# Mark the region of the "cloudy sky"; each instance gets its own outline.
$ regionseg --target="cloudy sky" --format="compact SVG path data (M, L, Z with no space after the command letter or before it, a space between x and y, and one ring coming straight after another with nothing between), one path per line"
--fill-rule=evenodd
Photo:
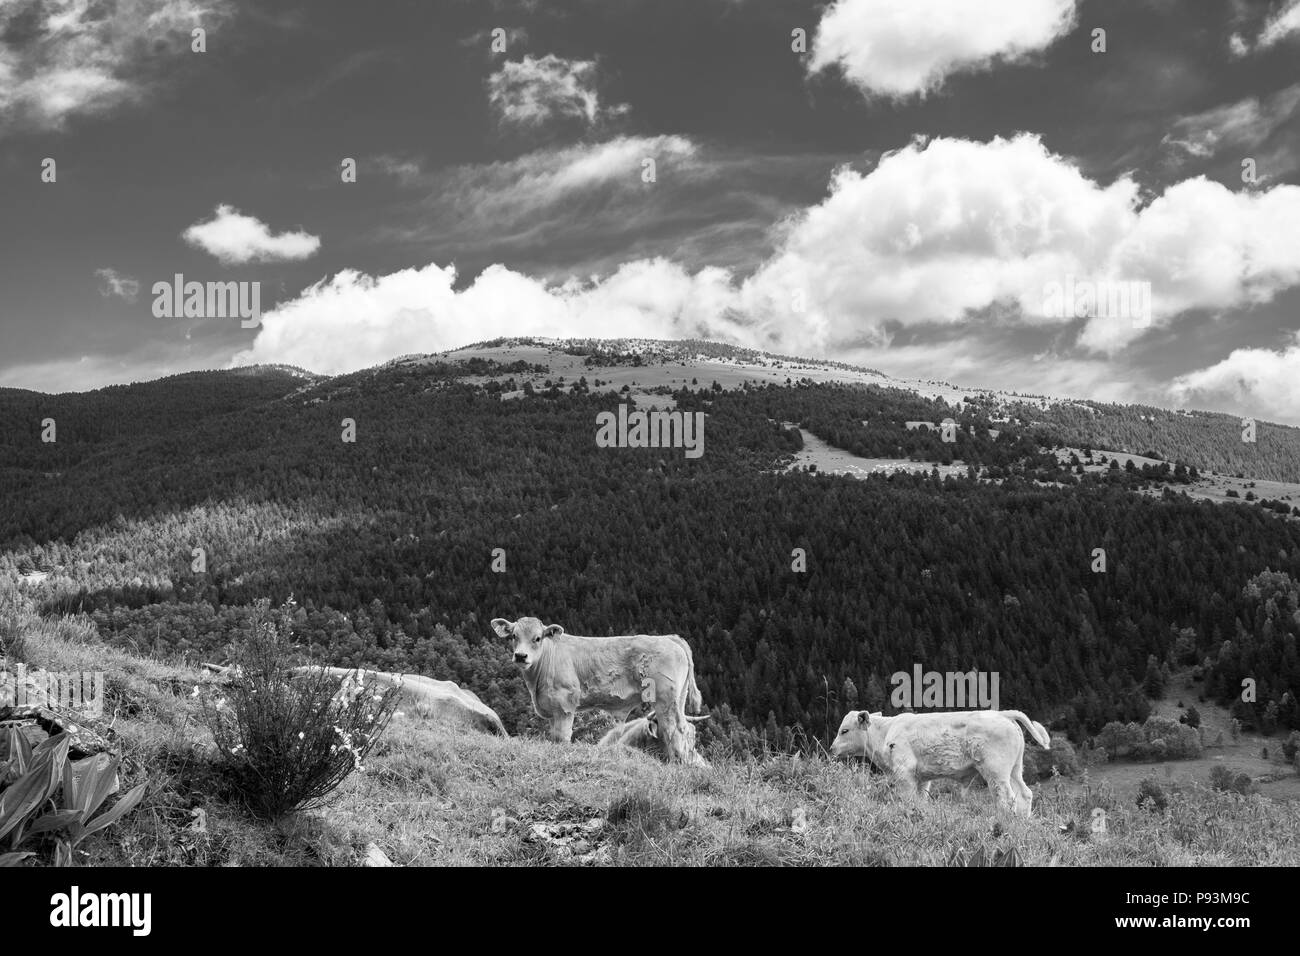
M1033 392L1222 410L1300 424L1300 0L563 0L397 0L234 3L230 0L0 0L0 385L59 392L249 362L285 362L329 374L502 335L699 337L871 365L894 374ZM260 282L261 326L245 329L238 318L156 318L153 287L180 272L188 282ZM1064 288L1139 292L1124 311L1053 296Z

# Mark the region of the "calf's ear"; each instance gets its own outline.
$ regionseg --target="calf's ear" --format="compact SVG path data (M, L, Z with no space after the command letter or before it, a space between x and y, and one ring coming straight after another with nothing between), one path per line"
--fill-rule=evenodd
M865 727L869 722L869 713L865 710L858 712L857 720L859 725Z
M497 635L504 638L512 635L513 623L503 618L495 618L490 623Z
M556 637L564 633L564 630L562 626L557 624L552 624L544 628L542 632L542 637Z

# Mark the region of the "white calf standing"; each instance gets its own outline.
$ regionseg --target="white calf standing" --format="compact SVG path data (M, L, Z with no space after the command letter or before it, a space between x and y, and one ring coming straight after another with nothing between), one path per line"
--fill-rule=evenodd
M1024 739L1017 724L1021 724L1039 745L1050 748L1050 738L1045 728L1019 711L979 711L899 714L891 717L865 711L851 711L844 719L831 749L835 757L866 756L877 766L891 773L906 793L915 795L933 779L950 778L968 785L977 772L983 778L999 804L1027 817L1032 811L1032 792L1023 780Z

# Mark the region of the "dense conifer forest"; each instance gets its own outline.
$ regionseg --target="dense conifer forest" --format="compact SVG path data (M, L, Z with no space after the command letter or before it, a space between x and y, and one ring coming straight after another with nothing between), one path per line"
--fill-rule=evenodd
M888 708L889 675L899 670L998 671L1002 707L1023 709L1080 741L1112 721L1141 721L1171 668L1195 666L1208 696L1229 704L1248 727L1300 727L1295 695L1300 689L1300 520L1250 505L1196 503L1178 492L1194 475L1190 451L1161 470L1083 474L1046 451L1075 425L996 423L979 403L958 409L896 389L811 384L720 391L707 383L671 394L678 409L707 413L706 453L696 461L671 448L601 449L593 441L597 413L627 398L558 380L513 398L529 365L404 363L322 381L287 369L192 374L72 396L0 390L0 574L45 569L46 610L88 612L110 644L163 655L218 661L259 600L296 598L296 637L328 663L417 671L469 685L516 731L532 725L526 691L488 620L532 614L581 635L675 631L692 642L702 694L717 716L706 733L790 747L833 730L845 707ZM967 478L920 474L855 479L787 469L801 436L791 422L852 453L968 465ZM959 423L955 442L903 423L947 418ZM1257 703L1238 700L1243 677L1258 681ZM40 441L44 419L56 420L57 442ZM355 421L356 441L343 442L343 419ZM1163 488L1158 497L1132 494L1141 486ZM1105 571L1095 571L1095 548L1105 551Z

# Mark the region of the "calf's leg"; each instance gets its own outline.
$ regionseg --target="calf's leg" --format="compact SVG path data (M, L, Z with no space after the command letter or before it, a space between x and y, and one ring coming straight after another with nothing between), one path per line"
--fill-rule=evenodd
M1021 754L1017 758L1010 774L1010 782L1019 799L1020 806L1019 811L1026 817L1031 816L1033 796L1032 791L1023 779L1023 748Z
M923 801L928 794L929 780L923 784L919 781L916 770L917 765L915 757L909 752L901 748L891 749L891 772L894 778L898 792L904 799L910 802Z
M997 806L1015 813L1020 811L1018 798L1010 783L1009 775L1005 772L999 773L994 770L986 773L982 772Z

